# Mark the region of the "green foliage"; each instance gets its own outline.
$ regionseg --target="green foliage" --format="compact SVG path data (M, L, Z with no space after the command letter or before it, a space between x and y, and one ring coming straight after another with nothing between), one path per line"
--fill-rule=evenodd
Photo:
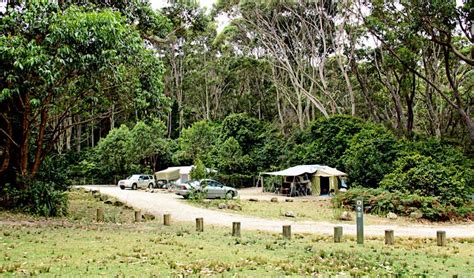
M230 175L238 174L246 176L251 175L257 175L258 172L274 167L280 164L280 159L283 153L282 147L284 140L282 135L274 126L244 114L232 114L225 118L220 129L219 142L213 150L217 167L223 174Z
M101 139L98 144L95 150L96 155L97 163L103 171L105 173L111 173L115 174L122 173L129 169L130 165L132 162L132 158L128 156L129 152L130 138L130 130L126 125L122 125L118 128L112 129L106 137Z
M219 125L208 121L201 121L194 123L190 128L183 129L178 140L178 151L172 156L176 164L189 165L198 158L202 158L207 161L206 157L209 153L216 143L219 136Z
M240 146L244 153L249 153L252 148L262 143L262 137L259 135L264 132L264 124L260 121L256 119L245 114L233 114L226 117L222 124L220 135L220 139L224 142L230 138L234 138Z
M127 150L129 157L130 161L135 162L139 162L151 157L155 155L161 150L162 150L165 144L166 127L164 123L159 121L155 121L147 125L143 122L138 122L130 131L128 141L128 146Z
M2 197L0 197L0 203L4 207L15 210L18 210L41 216L61 216L67 214L68 202L66 191L70 186L68 171L67 172L68 162L64 156L59 156L55 157L48 157L42 165L39 175L32 179L24 180L25 188L18 188L7 183L3 188Z
M364 207L368 213L372 213L384 216L388 213L392 212L402 216L410 216L411 213L421 213L422 218L435 221L444 221L463 218L471 215L474 211L472 204L467 204L462 207L457 207L449 203L445 203L441 197L437 196L422 196L415 193L409 193L397 191L390 192L382 188L373 189L363 188L353 188L345 192L338 193L333 200L333 206L337 208L343 206L347 208L353 208L357 197L363 197L364 201Z
M380 184L381 187L390 191L398 191L408 194L416 194L422 196L434 196L439 197L440 202L444 204L449 204L456 207L460 207L466 204L474 193L474 185L468 182L472 177L473 173L473 169L466 169L456 165L447 166L437 162L432 158L418 154L414 154L402 157L394 163L394 171L384 177Z
M191 179L195 180L199 180L204 179L207 177L207 169L202 161L198 157L194 163L194 166L191 171L190 174Z
M122 116L131 111L138 117L145 119L156 117L166 101L162 94L163 86L162 80L163 66L155 51L147 48L135 25L136 21L131 21L117 10L96 8L88 5L81 7L73 5L60 6L47 4L43 1L29 1L20 8L10 10L0 17L0 69L0 109L2 113L0 128L7 131L8 140L4 141L3 132L0 141L0 148L10 154L16 153L21 154L2 158L2 168L0 172L0 188L7 182L17 189L27 191L33 187L44 188L49 183L35 185L34 181L45 158L52 153L56 144L77 127L86 129L91 125L97 124L102 118L108 118L111 110L120 111ZM103 148L106 153L99 153L98 161L91 160L85 164L87 173L96 168L101 175L120 171L125 160L122 152L125 142L118 137L127 130L118 130ZM58 147L59 152L64 151ZM73 137L69 134L68 139Z
M408 216L413 212L421 212L424 218L437 221L468 217L472 217L473 207L471 197L474 192L473 180L472 159L464 156L459 149L438 140L420 140L412 142L401 140L397 142L391 133L384 129L377 127L372 127L361 130L351 141L351 145L344 155L347 171L352 182L364 187L381 187L376 189L360 188L354 188L345 193L341 193L335 199L335 206L344 205L349 206L353 205L354 198L361 195L367 202L369 212L384 215L389 212Z
M221 125L207 121L200 121L195 123L190 127L183 130L178 140L178 151L173 155L173 159L176 164L189 164L199 158L207 165L218 171L220 179L234 185L241 186L247 186L253 184L253 177L259 174L258 172L279 166L283 150L281 147L284 143L284 137L274 126L244 114L232 114L225 118Z
M230 137L223 142L215 146L213 157L215 160L215 165L219 171L230 174L231 173L244 173L249 170L249 168L252 163L251 157L247 154L244 153L238 141L234 137Z
M372 125L367 125L350 140L349 146L342 157L350 182L355 185L376 188L386 173L391 173L392 167L392 162L396 159L397 153L397 141L394 135L389 131L383 127Z
M258 172L266 171L270 169L275 169L281 166L284 158L284 147L286 140L282 133L277 130L274 126L270 124L266 124L264 130L259 136L259 141L261 141L261 145L252 149L251 155L253 160L254 166Z
M364 126L364 123L361 119L343 115L338 115L327 118L321 118L315 121L301 134L294 138L295 144L289 155L289 162L301 164L319 164L328 165L345 171L345 165L342 158L347 148L349 148L352 137L358 133Z
M163 168L171 163L171 157L175 147L172 141L165 139L166 127L162 122L156 121L149 124L143 122L139 122L130 130L126 125L122 125L118 128L112 129L106 137L101 139L96 147L78 164L76 171L85 176L91 177L92 176L109 183L113 181L114 177L123 177L124 175L133 174L144 172L153 172L159 168Z
M462 148L456 146L451 143L443 141L439 139L433 138L420 138L416 140L410 141L402 140L401 149L400 151L405 154L413 154L413 152L419 153L424 156L428 156L432 158L437 162L441 163L445 165L462 165L472 168L473 164L473 159L465 156L463 152Z

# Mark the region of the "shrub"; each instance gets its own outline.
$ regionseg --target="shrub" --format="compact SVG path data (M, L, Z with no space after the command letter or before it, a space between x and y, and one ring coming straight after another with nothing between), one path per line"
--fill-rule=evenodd
M350 181L353 185L376 188L385 175L392 171L392 164L397 155L397 141L394 135L388 130L380 126L372 125L368 125L351 139L349 148L345 152L343 157L344 165Z
M385 216L387 213L392 212L402 216L408 216L413 212L417 211L422 213L423 218L434 221L445 221L453 219L462 218L468 216L474 212L472 204L461 207L456 207L449 204L444 204L440 201L440 197L428 196L422 196L415 194L406 194L398 191L390 192L380 188L375 189L359 188L351 188L346 192L339 192L332 201L333 206L337 208L342 206L349 209L353 209L356 198L363 197L364 201L364 208L366 212Z
M238 142L242 149L244 153L250 153L252 148L262 144L262 139L264 139L260 136L264 131L264 123L255 118L251 117L246 114L233 114L226 117L223 122L220 133L220 138L223 142L230 138L234 138Z
M198 158L198 157L205 161L206 161L207 156L216 143L216 141L219 137L219 132L220 126L209 121L201 121L194 123L190 128L183 129L178 140L178 151L172 156L176 164L188 165Z
M51 157L46 158L37 175L34 179L24 180L16 186L8 184L3 188L2 203L7 205L6 209L14 209L42 216L60 216L66 214L68 201L65 191L69 188L68 175L66 161L62 156L53 158Z
M194 166L191 171L190 174L191 179L196 180L205 179L207 176L207 170L203 162L202 162L199 158L195 161Z
M360 130L366 125L361 119L344 115L339 115L328 118L322 118L313 122L303 134L297 135L294 139L298 141L295 145L289 159L298 164L322 164L341 169L344 171L345 167L342 157L348 147L353 136L360 132ZM293 160L292 156L295 156Z
M381 187L390 191L399 191L406 194L416 194L422 196L433 196L440 197L441 204L449 204L458 207L464 206L474 192L473 185L467 182L471 179L472 169L466 169L462 167L453 165L449 166L436 162L433 158L417 154L412 154L400 158L394 164L394 171L384 177L380 184Z
M240 173L244 173L248 172L252 168L253 162L251 158L248 154L244 154L243 150L239 143L234 137L231 137L216 145L214 149L212 154L214 163L212 166L216 167L219 171L225 174Z
M463 165L473 167L473 158L469 159L465 156L464 156L462 148L453 145L435 138L423 138L415 141L403 141L403 145L401 149L405 154L409 154L418 153L424 156L428 156L433 158L437 162L447 165Z

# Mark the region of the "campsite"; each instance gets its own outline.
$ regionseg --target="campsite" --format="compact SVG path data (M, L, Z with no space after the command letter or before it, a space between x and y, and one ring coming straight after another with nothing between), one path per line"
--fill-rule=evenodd
M474 1L368 1L128 0L0 0L0 276L10 277L148 277L471 277L474 272Z
M281 171L271 172L263 172L260 177L260 181L262 185L265 183L264 176L282 177L281 183L271 186L275 193L286 194L289 196L322 195L336 194L339 190L341 188L347 189L343 177L347 175L347 174L329 166L319 165L297 165Z

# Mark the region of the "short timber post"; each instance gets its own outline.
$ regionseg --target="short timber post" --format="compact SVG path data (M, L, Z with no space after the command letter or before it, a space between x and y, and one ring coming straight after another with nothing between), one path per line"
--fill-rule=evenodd
M283 225L282 234L283 232L283 237L289 239L291 239L291 225Z
M204 228L203 230L204 227L203 226L203 218L196 218L196 231L199 232L203 232Z
M343 227L341 226L337 226L335 227L334 228L334 242L336 243L340 243L342 240L343 231Z
M170 226L171 224L171 215L169 214L164 214L163 217L163 224L166 226Z
M385 244L388 245L393 245L394 243L394 231L392 230L385 230Z
M239 222L233 222L232 225L232 236L236 237L240 237L241 235L241 223Z
M96 219L97 222L104 222L104 208L97 208Z
M364 236L363 217L363 199L364 198L360 197L356 199L356 213L357 233L357 243L359 244L363 244L364 242Z
M446 232L444 231L437 231L437 245L440 246L446 246Z
M141 218L142 218L141 212L140 210L136 210L134 213L135 217L135 222L141 222Z

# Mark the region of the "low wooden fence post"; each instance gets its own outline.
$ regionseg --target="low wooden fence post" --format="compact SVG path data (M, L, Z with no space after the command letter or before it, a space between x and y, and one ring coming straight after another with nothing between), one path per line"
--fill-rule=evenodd
M437 245L440 246L446 246L446 232L444 231L437 231Z
M141 220L142 217L141 212L140 210L136 210L134 213L135 217L135 222L141 222L142 218Z
M164 214L163 217L163 224L166 226L170 226L171 224L171 215L169 214Z
M203 218L196 218L196 231L199 232L203 232Z
M385 244L388 245L393 245L394 243L394 231L392 230L385 230Z
M241 235L241 223L239 222L233 222L232 225L232 236L236 237L240 237Z
M291 225L283 225L283 227L282 231L283 237L288 238L286 239L291 239Z
M340 243L342 241L343 231L343 227L341 226L337 226L335 227L334 228L334 242L336 243Z
M104 222L104 208L97 208L96 219L97 222Z

